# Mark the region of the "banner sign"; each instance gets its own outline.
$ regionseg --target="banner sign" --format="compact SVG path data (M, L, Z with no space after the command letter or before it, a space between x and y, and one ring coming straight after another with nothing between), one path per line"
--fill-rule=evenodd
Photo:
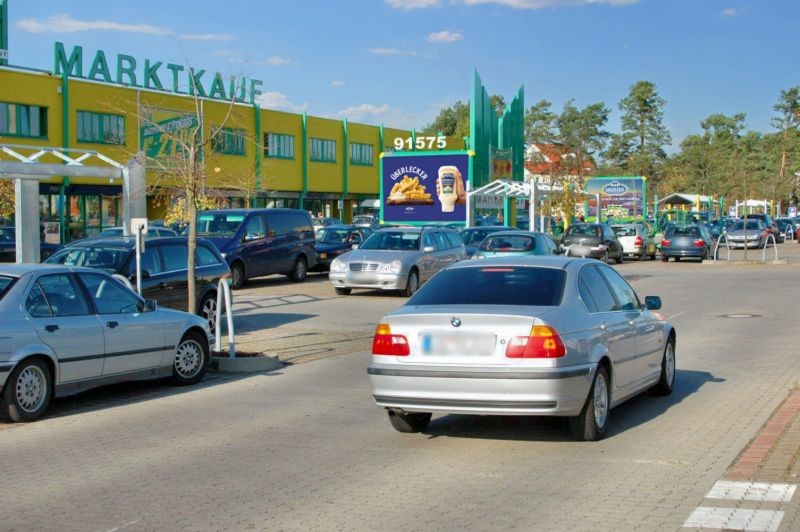
M499 179L512 179L512 149L503 149L491 148L491 176L492 180Z
M395 152L381 158L381 205L382 221L389 223L420 222L466 222L466 184L469 180L470 161L468 153L441 153L431 152L425 153Z
M600 204L599 209L601 220L605 220L610 215L620 221L632 221L642 216L644 211L644 199L646 192L646 179L642 177L600 177L589 179L584 187L585 191L592 195L588 200L590 212L596 215L598 211L597 198L599 194Z
M191 114L182 114L178 111L156 109L150 111L150 116L142 120L140 131L142 143L142 149L149 160L160 161L163 165L167 164L166 159L178 152L180 145L178 139L188 139L192 132L198 125L197 115Z

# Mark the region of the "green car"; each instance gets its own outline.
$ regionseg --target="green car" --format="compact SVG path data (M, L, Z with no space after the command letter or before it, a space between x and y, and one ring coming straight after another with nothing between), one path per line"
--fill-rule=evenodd
M511 231L503 231L490 234L484 239L472 257L474 259L480 259L488 257L501 256L552 255L558 255L558 247L551 237L541 232Z

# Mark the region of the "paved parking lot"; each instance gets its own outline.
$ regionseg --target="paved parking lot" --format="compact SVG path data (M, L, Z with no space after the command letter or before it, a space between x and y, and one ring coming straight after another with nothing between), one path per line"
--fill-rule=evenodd
M0 425L0 530L167 530L276 529L411 530L415 529L678 530L700 506L709 506L708 494L771 415L798 386L800 374L794 306L799 296L800 244L778 246L786 265L712 265L692 263L628 262L618 267L642 295L659 294L678 332L676 390L670 398L639 397L612 411L610 435L599 443L572 442L561 419L437 416L423 434L398 434L390 427L385 414L371 403L365 370L374 325L384 312L403 303L403 298L368 291L339 298L322 275L296 285L278 277L256 280L235 295L241 347L275 352L294 364L274 373L252 376L211 374L199 387L175 388L159 383L131 384L94 391L55 403L52 414L38 422L19 426ZM781 505L780 530L798 529L796 505ZM760 476L758 481L793 481L791 470L782 479ZM773 511L778 503L764 503L759 508Z

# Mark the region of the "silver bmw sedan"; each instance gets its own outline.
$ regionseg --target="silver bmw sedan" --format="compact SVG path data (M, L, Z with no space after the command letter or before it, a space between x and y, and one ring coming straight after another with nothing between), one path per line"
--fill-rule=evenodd
M400 432L418 432L426 429L433 413L567 416L573 436L580 440L596 440L605 436L611 408L647 389L658 395L670 394L674 386L676 331L657 311L662 305L659 296L647 296L643 302L616 269L593 260L564 257L519 257L460 262L438 273L400 308L385 316L376 328L368 372L375 404L386 409L391 423Z

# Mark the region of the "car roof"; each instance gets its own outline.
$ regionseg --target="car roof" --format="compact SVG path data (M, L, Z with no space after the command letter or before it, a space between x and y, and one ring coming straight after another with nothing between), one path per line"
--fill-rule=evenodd
M380 228L375 232L390 232L388 231L398 232L421 233L423 228L420 227L397 226L389 228Z
M108 236L104 237L85 238L68 244L66 247L72 248L94 246L107 246L129 248L134 248L136 239L132 236ZM188 243L188 236L157 236L155 237L147 237L145 241L146 245L153 242L164 243ZM206 239L197 237L197 242L207 242Z
M475 226L463 229L465 230L463 231L476 230L484 231L489 230L511 230L511 228L504 226L490 225L492 226Z
M259 212L289 212L293 213L298 212L308 212L301 209L285 208L229 208L225 209L211 209L198 212L198 215L210 213L234 213L245 214Z
M526 236L530 237L541 236L548 236L541 232L536 232L530 231L520 230L506 229L508 230L498 231L493 233L485 238L490 238L509 236Z
M563 256L518 256L500 257L491 257L480 260L470 260L460 261L448 267L448 269L493 266L506 266L510 267L519 266L535 266L565 269L569 264L578 263L597 264L598 260Z
M31 273L43 271L51 271L90 272L94 273L98 271L97 269L82 267L58 265L59 264L33 263L22 263L18 264L6 264L0 265L0 275L10 275L15 277L19 277Z
M360 229L364 229L364 227L363 226L359 226L352 224L332 224L322 228L323 230L334 229L353 229L357 228Z

